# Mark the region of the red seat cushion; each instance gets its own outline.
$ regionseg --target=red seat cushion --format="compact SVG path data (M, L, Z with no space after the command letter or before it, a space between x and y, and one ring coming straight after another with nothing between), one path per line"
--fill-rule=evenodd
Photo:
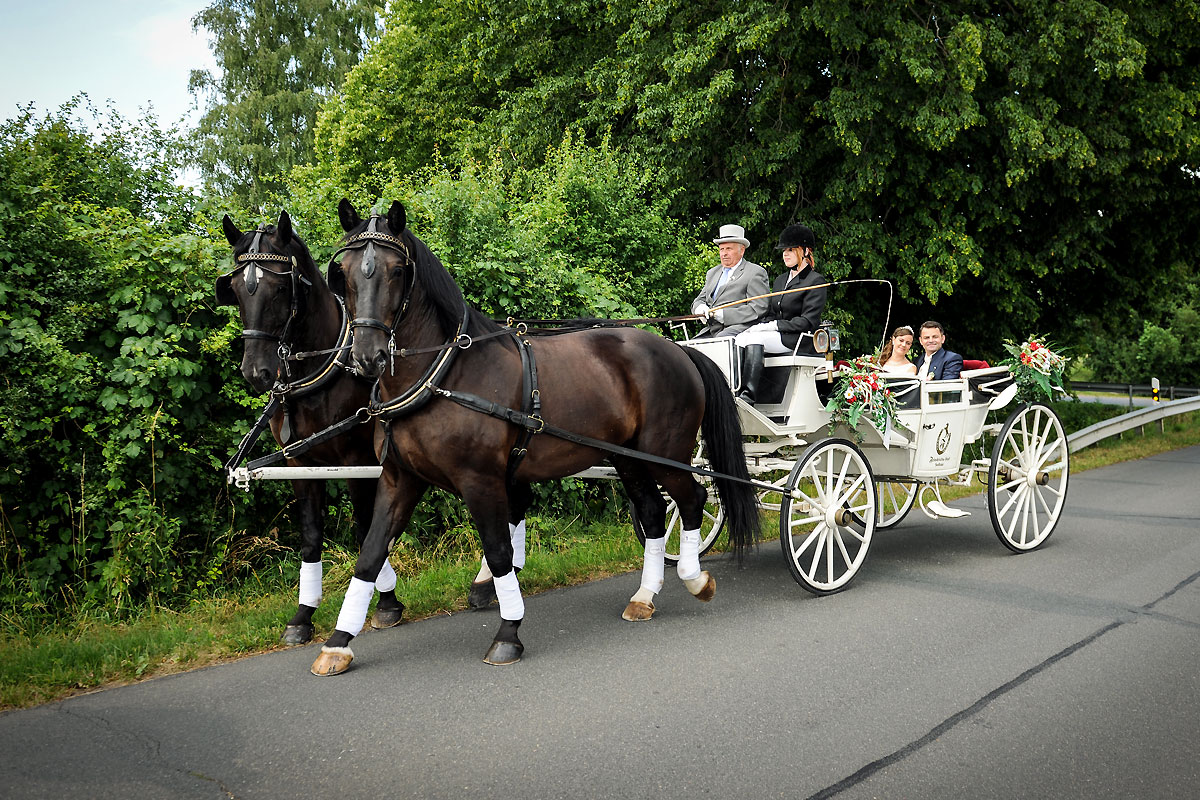
M977 360L963 359L963 370L972 370L988 368L989 366L988 362L981 360Z

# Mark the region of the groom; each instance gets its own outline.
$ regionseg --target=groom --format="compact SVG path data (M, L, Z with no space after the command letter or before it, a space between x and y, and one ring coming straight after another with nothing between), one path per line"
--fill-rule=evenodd
M920 327L920 342L924 350L917 360L918 377L923 380L942 380L959 378L963 367L963 356L944 349L945 336L943 326L937 321L926 321Z

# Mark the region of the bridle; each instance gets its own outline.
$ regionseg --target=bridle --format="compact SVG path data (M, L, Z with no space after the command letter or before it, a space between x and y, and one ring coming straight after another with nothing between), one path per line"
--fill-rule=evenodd
M266 231L265 226L260 224L256 230L254 238L247 252L236 257L237 266L229 275L233 275L244 270L245 288L250 296L256 293L262 273L267 272L277 276L290 278L291 284L290 312L282 332L278 335L258 329L243 329L241 336L245 339L259 339L276 342L278 346L278 354L289 380L291 379L290 359L292 347L289 338L292 326L300 311L299 305L301 284L311 287L312 283L299 272L295 257L279 253L265 253L260 250L262 237ZM263 262L288 264L290 268L285 272L267 268Z
M396 351L395 331L407 315L412 297L416 279L416 262L406 244L399 237L378 231L378 225L381 215L374 214L370 217L367 229L348 238L345 244L333 254L329 263L334 264L339 256L350 251L365 250L359 268L365 278L371 278L376 270L376 245L392 250L403 258L405 270L405 283L402 297L390 325L372 317L355 317L350 322L351 330L364 327L377 329L385 333L388 339L389 354L393 359Z

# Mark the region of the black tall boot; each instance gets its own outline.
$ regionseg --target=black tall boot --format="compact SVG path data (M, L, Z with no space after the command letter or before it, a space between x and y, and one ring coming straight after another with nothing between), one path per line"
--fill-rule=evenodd
M750 404L756 403L756 394L763 370L765 353L763 345L749 345L743 348L742 357L742 387L737 397Z

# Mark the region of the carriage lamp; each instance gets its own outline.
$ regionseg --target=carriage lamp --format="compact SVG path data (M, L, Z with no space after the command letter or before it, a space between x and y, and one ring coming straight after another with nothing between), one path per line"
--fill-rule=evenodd
M823 320L813 336L813 345L816 352L824 355L829 367L826 371L827 381L832 383L834 374L833 365L835 351L840 350L840 333L832 326L832 322Z
M814 350L820 354L826 354L827 358L832 358L829 354L840 349L840 335L838 331L832 327L832 322L823 320L813 336L813 342Z

